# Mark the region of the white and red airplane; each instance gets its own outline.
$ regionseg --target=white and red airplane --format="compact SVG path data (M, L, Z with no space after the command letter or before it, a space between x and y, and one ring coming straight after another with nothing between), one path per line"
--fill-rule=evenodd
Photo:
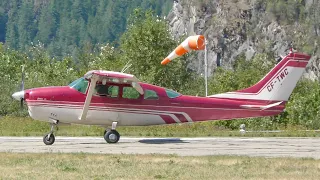
M277 115L284 111L285 105L296 84L302 75L310 59L309 55L292 52L286 56L264 77L256 84L251 87L241 90L214 95L207 97L198 97L182 95L172 90L141 82L133 75L118 72L95 70L87 73L67 86L57 87L46 87L30 89L14 93L12 96L18 100L23 100L26 102L30 116L34 119L51 123L51 131L44 136L43 140L46 145L52 145L55 141L54 130L54 126L60 123L74 124L97 125L112 128L106 130L104 136L105 140L109 143L118 143L120 136L116 129L117 126L142 126L194 122L213 120L223 120Z

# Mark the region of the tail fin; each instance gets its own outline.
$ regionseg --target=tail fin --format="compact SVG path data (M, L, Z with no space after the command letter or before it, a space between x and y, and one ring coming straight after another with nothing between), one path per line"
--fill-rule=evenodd
M256 84L248 88L234 92L225 93L209 96L212 97L220 98L237 99L249 100L266 101L282 101L286 102L289 98L298 81L302 75L311 57L307 55L299 53L291 53L283 58L269 73Z

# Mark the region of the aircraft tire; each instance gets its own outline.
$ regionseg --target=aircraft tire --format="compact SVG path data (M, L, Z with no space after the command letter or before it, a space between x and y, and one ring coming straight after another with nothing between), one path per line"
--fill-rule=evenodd
M118 142L120 138L120 134L115 130L109 130L105 133L104 138L105 139L107 143L112 143L110 144L115 143L116 143Z
M43 141L45 145L50 145L54 144L55 140L55 138L54 134L50 134L49 140L48 138L47 138L49 134L47 134L43 137Z
M109 131L110 131L112 130L108 128L108 129L105 130L103 134L105 137L105 134Z

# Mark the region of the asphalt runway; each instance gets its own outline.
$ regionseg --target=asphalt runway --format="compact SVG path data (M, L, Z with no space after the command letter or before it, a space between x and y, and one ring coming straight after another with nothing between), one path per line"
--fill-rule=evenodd
M194 156L217 155L236 155L270 157L300 157L320 159L320 138L226 138L222 137L212 138L134 138L122 137L118 144L107 144L102 137L61 137L57 136L55 144L51 146L44 145L42 141L42 137L0 137L0 152L29 153L77 153L81 152L86 153L115 154L175 154L181 156Z

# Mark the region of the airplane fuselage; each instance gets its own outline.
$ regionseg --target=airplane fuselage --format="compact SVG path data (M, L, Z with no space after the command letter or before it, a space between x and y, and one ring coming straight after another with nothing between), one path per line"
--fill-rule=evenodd
M90 104L88 113L85 120L79 120L86 97L86 93L82 93L73 88L68 86L56 87L48 87L26 90L25 100L27 104L29 113L32 118L37 120L46 121L58 120L60 122L65 123L95 125L108 126L117 121L119 126L142 126L193 122L211 120L231 119L264 116L269 116L276 115L284 111L284 104L266 110L256 109L248 109L241 106L244 104L252 104L261 105L267 103L262 101L235 100L229 99L210 98L189 96L181 95L173 91L160 87L144 83L140 83L141 87L146 91L151 91L156 93L156 98L147 99L143 94L133 99L129 99L124 96L123 91L126 85L119 85L119 92L117 97L93 96Z

